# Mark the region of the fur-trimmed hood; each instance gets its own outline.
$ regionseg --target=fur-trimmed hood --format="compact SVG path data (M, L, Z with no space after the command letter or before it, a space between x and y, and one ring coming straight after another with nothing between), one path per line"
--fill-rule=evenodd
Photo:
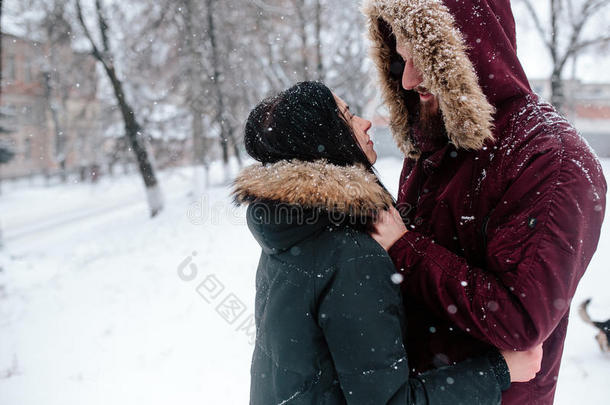
M392 198L377 181L377 177L362 166L340 166L331 164L323 160L312 162L293 160L291 161L281 161L270 165L255 164L242 170L233 183L233 191L234 201L238 204L245 204L255 201L270 201L297 206L307 209L322 209L326 211L362 217L370 216L382 209L388 208L392 203Z
M392 66L399 58L393 46L389 46L387 27L391 30L397 41L410 49L414 64L423 74L426 87L438 97L449 141L459 149L478 150L497 136L494 126L495 112L501 110L503 101L532 92L516 55L515 27L509 0L364 0L363 11L368 20L369 36L372 42L371 53L379 72L383 98L389 109L391 130L399 147L407 157L417 158L420 152L413 142L413 135L408 120L408 111L405 93L409 93L402 89L400 79L392 70Z
M233 191L234 201L238 204L250 204L246 214L249 229L266 254L276 254L289 250L302 241L316 235L329 225L348 222L354 225L366 225L377 212L390 206L393 202L392 198L377 181L376 176L361 166L351 166L345 167L330 164L323 160L312 162L293 160L267 165L256 164L246 168L236 178Z

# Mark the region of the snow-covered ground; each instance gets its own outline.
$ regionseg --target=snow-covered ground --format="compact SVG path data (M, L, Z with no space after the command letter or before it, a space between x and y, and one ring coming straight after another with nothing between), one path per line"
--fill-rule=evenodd
M0 200L0 211L5 247L0 252L0 405L140 404L245 404L248 400L255 270L260 249L245 227L244 208L232 208L226 185L213 186L204 198L188 195L192 185L189 168L160 173L160 182L166 197L166 208L158 218L149 219L140 178L134 175L101 182L94 186L87 184L23 187L5 185ZM574 305L565 350L556 404L574 404L586 398L588 404L610 403L608 379L610 356L602 355L594 340L595 330L578 319ZM576 294L575 304L593 296L590 312L595 319L610 319L610 271L610 224L606 222L597 253ZM386 184L395 193L401 164L396 158L382 159L377 166ZM221 168L215 166L211 177L220 185ZM610 179L610 160L603 162Z

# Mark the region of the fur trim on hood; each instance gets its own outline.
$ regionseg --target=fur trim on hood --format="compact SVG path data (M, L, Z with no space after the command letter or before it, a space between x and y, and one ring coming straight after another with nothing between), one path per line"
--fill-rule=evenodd
M238 204L245 204L255 201L274 201L306 208L323 209L330 212L337 212L353 216L368 217L383 209L387 209L393 202L392 198L377 181L376 176L368 171L362 166L337 166L322 160L311 162L294 160L279 162L267 165L255 164L242 170L233 183L233 191L234 201Z
M453 16L445 4L439 0L364 0L363 13L367 16L372 57L379 71L383 98L389 108L390 116L390 126L395 140L402 152L408 157L417 158L420 152L412 142L410 135L411 131L408 120L408 112L400 79L391 76L391 66L397 55L395 49L390 48L382 25L389 26L398 43L404 44L410 49L415 67L423 73L426 87L438 98L449 141L459 148L469 150L480 150L487 140L493 140L493 116L495 109L486 97L479 83L473 64L467 54L467 46L461 32L457 27Z

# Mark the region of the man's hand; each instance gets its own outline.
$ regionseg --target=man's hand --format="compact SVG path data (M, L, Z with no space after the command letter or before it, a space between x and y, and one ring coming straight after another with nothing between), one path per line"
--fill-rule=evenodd
M393 244L404 235L404 233L408 231L403 221L399 212L394 207L390 207L388 211L381 211L375 224L374 225L374 230L371 235L386 251L390 249Z

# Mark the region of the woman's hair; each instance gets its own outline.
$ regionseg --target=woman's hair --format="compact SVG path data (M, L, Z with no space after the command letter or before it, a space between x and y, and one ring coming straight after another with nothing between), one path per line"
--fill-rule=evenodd
M325 159L330 163L343 166L361 164L371 171L372 166L358 142L351 127L341 113L330 89L320 82L308 81L299 83L282 92L259 103L249 115L245 128L245 147L250 156L263 164L272 163L282 160L295 160L310 161Z

